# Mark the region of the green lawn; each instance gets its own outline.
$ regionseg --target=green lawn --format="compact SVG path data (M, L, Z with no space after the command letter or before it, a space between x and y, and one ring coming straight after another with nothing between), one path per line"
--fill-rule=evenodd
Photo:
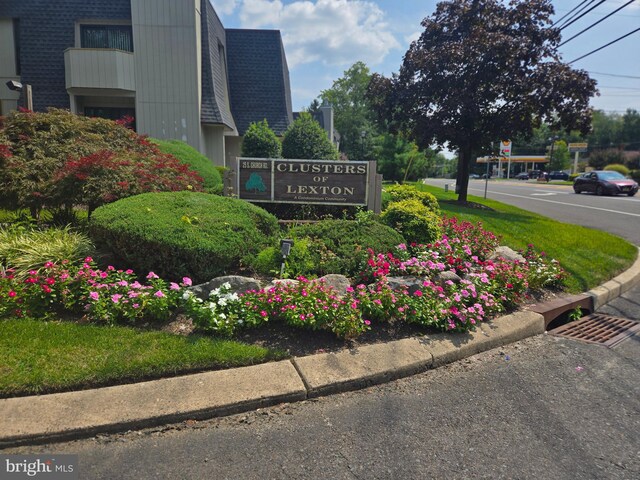
M0 322L0 397L45 393L136 381L189 372L255 364L287 357L286 353L226 340L197 336L183 337L156 331L142 331L126 327L110 327L83 325L71 322L48 322L30 319L7 319Z
M493 210L476 209L463 207L452 202L457 199L457 195L451 192L445 193L442 188L420 184L415 184L420 190L427 191L436 196L444 214L473 222L482 222L485 228L502 237L504 244L516 249L522 249L532 243L538 251L544 251L548 257L557 259L569 275L566 281L567 291L575 293L585 291L598 285L612 278L630 266L636 258L638 250L634 245L619 237L594 229L559 222L500 202L469 195L468 200L488 206Z

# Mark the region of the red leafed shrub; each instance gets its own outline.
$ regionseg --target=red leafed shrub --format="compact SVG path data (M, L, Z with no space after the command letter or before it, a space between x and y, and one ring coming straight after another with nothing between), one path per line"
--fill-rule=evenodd
M82 204L88 207L89 215L99 206L130 196L148 192L191 190L202 191L202 179L185 165L172 156L155 153L148 155L133 153L126 154L103 150L74 160L69 158L57 172L54 180L64 198L59 199L61 203Z
M73 205L86 204L90 211L103 204L137 193L186 189L201 190L202 181L194 172L173 157L162 153L154 143L125 127L132 120L126 118L117 122L99 118L90 118L72 114L68 111L50 108L47 112L12 112L0 121L0 202L12 208L29 208L35 219L44 207L70 209Z

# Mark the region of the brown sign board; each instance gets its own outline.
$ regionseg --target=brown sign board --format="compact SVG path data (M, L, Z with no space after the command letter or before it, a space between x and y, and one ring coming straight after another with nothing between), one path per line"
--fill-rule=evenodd
M240 157L237 164L237 193L239 198L253 202L298 203L305 204L344 205L368 205L370 193L371 173L375 174L375 162L359 161L309 160L267 159L245 158Z
M570 153L581 152L587 152L588 150L588 143L569 143L568 145L568 149Z

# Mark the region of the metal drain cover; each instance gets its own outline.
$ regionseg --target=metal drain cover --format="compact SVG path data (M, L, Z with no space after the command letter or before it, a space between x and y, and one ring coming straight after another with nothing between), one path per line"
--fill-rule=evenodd
M561 326L549 332L554 335L590 343L602 344L608 347L613 347L629 337L640 331L640 323L632 320L600 314L595 313L581 318L578 320Z

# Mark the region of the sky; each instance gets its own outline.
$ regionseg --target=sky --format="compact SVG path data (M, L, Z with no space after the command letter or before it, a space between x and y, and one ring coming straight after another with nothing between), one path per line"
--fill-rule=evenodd
M306 107L357 61L364 61L371 71L388 76L398 71L411 41L417 38L421 31L420 20L433 13L437 1L431 0L210 0L226 28L277 29L281 31L289 68L294 112ZM574 68L587 70L598 83L600 96L592 99L592 106L609 112L623 113L629 107L640 111L640 30L617 43L572 64ZM569 62L640 27L640 0L634 0L631 4L560 48L563 60ZM580 19L562 30L563 41L583 30L630 0L607 0ZM583 2L579 0L554 0L557 20ZM590 7L599 2L584 2Z

